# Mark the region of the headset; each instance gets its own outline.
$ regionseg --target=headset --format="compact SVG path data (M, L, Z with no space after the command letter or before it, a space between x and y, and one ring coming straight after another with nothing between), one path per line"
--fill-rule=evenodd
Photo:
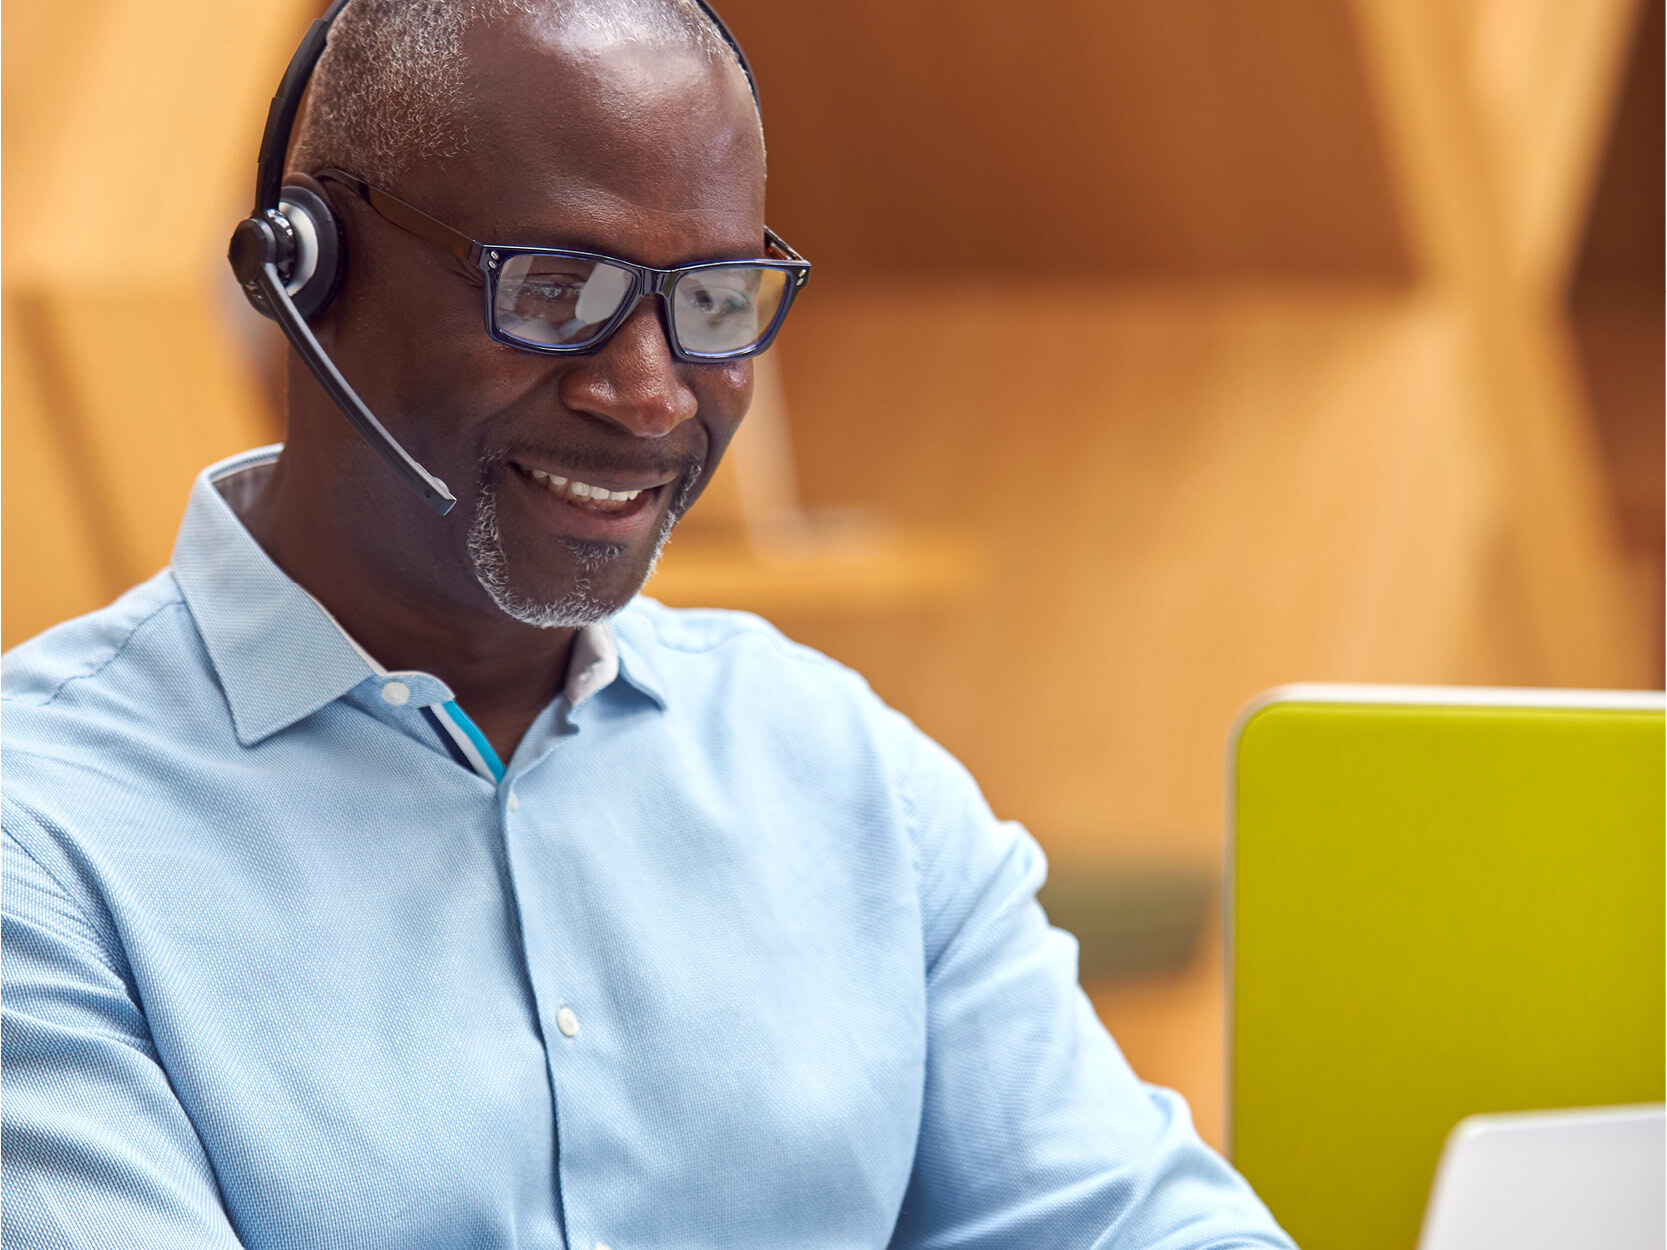
M261 314L276 321L289 343L352 426L410 488L439 516L449 513L457 501L447 487L411 457L352 389L310 329L307 319L328 305L345 277L347 240L343 228L326 201L303 186L283 182L283 172L296 117L307 84L326 47L329 29L348 0L334 0L324 15L312 22L288 65L270 105L258 159L253 213L235 227L227 258L248 301ZM753 72L735 36L706 0L694 0L734 54L746 78L756 109L759 94Z

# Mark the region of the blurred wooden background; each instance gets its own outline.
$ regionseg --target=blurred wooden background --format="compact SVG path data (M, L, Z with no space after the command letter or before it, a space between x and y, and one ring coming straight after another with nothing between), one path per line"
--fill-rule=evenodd
M1049 0L1019 8L986 0L722 0L757 69L770 137L770 221L817 264L725 478L673 546L653 589L672 602L750 606L851 665L970 765L1000 813L1026 821L1056 860L1055 911L1083 932L1094 1000L1142 1074L1185 1090L1208 1137L1221 1127L1221 972L1209 902L1220 863L1222 745L1236 710L1259 689L1291 679L1658 687L1662 679L1662 3L1654 0ZM221 259L230 227L245 210L264 103L317 0L14 0L4 10L4 638L7 645L108 599L165 562L191 476L210 459L276 436L272 333L244 309ZM1157 962L1118 962L1088 941L1097 913L1162 896L1188 917Z

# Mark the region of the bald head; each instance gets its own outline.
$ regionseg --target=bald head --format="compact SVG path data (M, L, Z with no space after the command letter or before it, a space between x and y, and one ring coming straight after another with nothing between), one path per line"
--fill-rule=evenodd
M472 33L488 24L512 24L525 30L533 47L617 68L686 62L735 72L739 67L733 51L694 0L350 0L331 28L328 46L314 73L289 164L304 171L339 166L387 186L412 167L446 163L470 148L472 118L506 116L501 108L481 107L479 66L471 64Z

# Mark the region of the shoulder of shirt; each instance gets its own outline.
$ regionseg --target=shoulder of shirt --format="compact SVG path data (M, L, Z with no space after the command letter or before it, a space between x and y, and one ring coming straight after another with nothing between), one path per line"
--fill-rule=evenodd
M991 819L973 777L948 751L879 697L860 674L818 651L789 639L770 623L750 613L728 610L674 609L640 596L615 618L615 631L629 664L629 651L642 653L664 681L672 707L694 707L696 717L715 716L727 731L769 740L771 758L813 762L811 767L837 785L841 779L884 776L893 788L912 839L944 813L982 811L980 829Z
M668 607L650 598L638 596L613 620L614 630L625 651L628 665L631 650L642 656L656 673L675 684L677 670L691 667L710 672L713 668L738 664L756 673L766 670L797 685L814 687L826 694L838 692L856 702L884 706L861 675L835 659L785 636L775 625L752 613L726 609L689 609Z
M42 707L53 703L60 695L78 684L104 676L129 651L135 640L154 626L188 610L170 570L164 569L151 579L134 587L105 608L54 626L6 652L0 659L0 700L9 704Z
M726 609L682 609L668 607L651 598L637 597L615 620L616 627L628 643L643 647L645 642L653 647L693 656L728 649L760 652L789 663L801 664L866 685L860 674L822 653L788 638L769 621L749 612Z
M721 609L676 609L639 595L612 621L628 673L633 659L641 657L653 673L670 706L691 709L696 717L715 717L741 732L763 734L788 754L799 749L827 758L829 752L873 753L880 767L901 776L934 755L951 758L901 713L884 702L860 673L815 649L789 639L771 623L749 612Z

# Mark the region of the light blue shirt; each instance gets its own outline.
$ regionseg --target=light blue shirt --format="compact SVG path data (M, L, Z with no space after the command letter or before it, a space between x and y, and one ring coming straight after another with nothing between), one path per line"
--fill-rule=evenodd
M215 466L196 483L170 568L102 611L59 627L9 653L4 668L4 1235L8 1247L536 1248L1043 1247L1213 1248L1290 1245L1243 1182L1196 1137L1181 1099L1136 1080L1076 985L1075 941L1048 926L1034 898L1046 864L1027 833L994 819L967 773L845 669L740 613L671 611L642 599L582 638L567 691L544 711L506 765L432 674L382 672L256 544L229 505L274 456L268 448Z

